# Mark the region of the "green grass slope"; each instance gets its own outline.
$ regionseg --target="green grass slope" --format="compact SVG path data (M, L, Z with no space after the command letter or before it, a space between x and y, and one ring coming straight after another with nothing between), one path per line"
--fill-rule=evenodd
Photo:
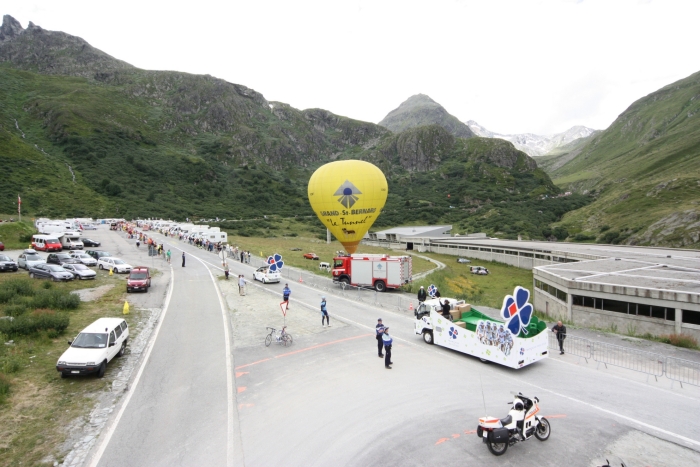
M573 233L579 233L579 238L592 239L603 242L694 247L700 247L700 96L700 72L663 88L635 102L606 130L595 136L567 162L553 169L549 166L549 174L559 187L584 193L593 193L597 198L594 203L566 215L562 223Z

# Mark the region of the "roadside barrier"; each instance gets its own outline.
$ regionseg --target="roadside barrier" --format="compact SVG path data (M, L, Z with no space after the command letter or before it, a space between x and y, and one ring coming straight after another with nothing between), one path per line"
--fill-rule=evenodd
M649 376L654 376L657 381L659 376L664 376L664 357L658 354L600 342L595 342L593 349L593 359L598 363L598 367L602 362L605 366L612 365L647 374L647 382Z
M593 342L588 339L567 335L564 341L563 347L566 354L577 356L586 360L587 364L589 359L593 358ZM549 334L548 345L549 350L559 351L559 345L556 334L548 330Z
M700 363L681 359L673 357L666 357L665 366L665 373L666 377L672 380L671 388L675 382L678 381L682 389L684 383L696 386L700 386Z

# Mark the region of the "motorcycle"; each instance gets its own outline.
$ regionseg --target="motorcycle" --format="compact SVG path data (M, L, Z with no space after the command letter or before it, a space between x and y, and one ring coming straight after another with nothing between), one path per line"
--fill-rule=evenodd
M535 397L531 398L518 393L512 393L515 399L507 404L512 405L507 416L503 419L488 416L479 419L479 425L477 429L477 434L487 445L490 452L497 456L503 455L509 447L519 442L528 440L534 435L539 441L545 441L549 438L551 431L550 424L546 418L538 416L539 408L539 399Z

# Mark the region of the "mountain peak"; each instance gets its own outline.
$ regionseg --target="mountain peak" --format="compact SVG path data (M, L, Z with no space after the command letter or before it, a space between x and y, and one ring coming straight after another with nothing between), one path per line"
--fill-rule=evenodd
M411 128L428 125L439 125L453 135L462 138L469 138L475 135L469 128L469 127L447 112L447 110L428 96L424 94L417 94L410 97L387 115L379 124L395 133L399 133Z
M21 25L16 19L9 15L4 15L2 24L0 27L0 42L8 41L13 39L22 33L24 30Z

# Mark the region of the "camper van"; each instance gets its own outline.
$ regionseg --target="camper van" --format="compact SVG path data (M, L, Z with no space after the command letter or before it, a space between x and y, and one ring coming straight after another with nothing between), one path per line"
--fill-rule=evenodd
M62 245L58 238L60 234L54 235L48 235L36 234L32 236L32 248L38 251L45 251L49 252L62 250Z
M79 249L81 250L85 247L80 239L80 232L64 232L59 238L59 239L64 250L75 250Z

